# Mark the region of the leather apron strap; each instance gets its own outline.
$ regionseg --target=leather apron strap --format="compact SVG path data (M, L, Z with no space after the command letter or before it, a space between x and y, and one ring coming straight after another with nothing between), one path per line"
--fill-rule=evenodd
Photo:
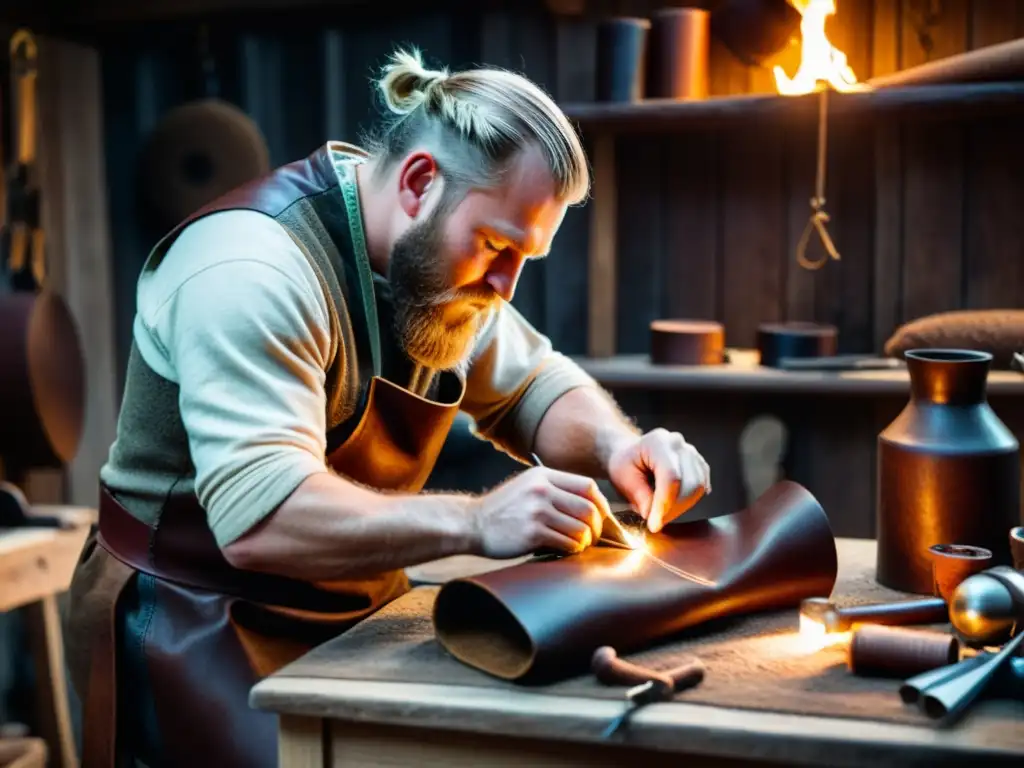
M360 285L360 293L372 363L372 375L378 378L382 373L382 359L379 322L371 268L362 225L362 215L359 201L357 185L352 177L354 173L350 164L335 163L339 173L339 184L348 214L349 230L352 242Z
M117 607L120 596L134 575L134 571L111 557L96 544L94 531L85 545L79 568L85 571L72 586L70 611L89 614L88 618L76 624L77 629L88 636L68 638L68 665L83 696L82 721L82 768L110 768L116 765L118 750L117 716L119 704L116 681L118 672L117 653ZM78 652L79 645L87 649L84 655Z

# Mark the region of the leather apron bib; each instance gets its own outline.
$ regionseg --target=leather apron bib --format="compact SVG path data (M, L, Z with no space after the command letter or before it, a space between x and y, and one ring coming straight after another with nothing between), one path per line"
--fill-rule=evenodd
M106 489L102 489L98 532L87 542L72 588L72 615L69 622L80 658L67 654L83 701L83 768L113 768L117 760L117 604L133 576L150 575L152 608L143 637L135 639L145 660L164 762L169 766L215 765L221 768L269 768L277 765L277 717L248 707L249 690L255 683L403 594L410 587L404 571L389 572L364 581L313 584L273 575L241 571L230 566L219 550L195 496L166 506L156 527L147 526L125 510ZM328 462L335 471L361 484L385 490L419 492L431 472L465 394L463 378L443 372L440 390L450 393L443 403L414 394L383 378L375 297L360 221L350 216L373 371L362 410L328 434ZM348 209L358 211L355 184L341 183ZM346 436L334 447L331 439L339 432Z

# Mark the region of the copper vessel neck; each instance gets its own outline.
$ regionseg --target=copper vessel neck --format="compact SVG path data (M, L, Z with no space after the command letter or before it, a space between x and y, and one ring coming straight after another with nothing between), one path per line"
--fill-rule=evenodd
M929 403L947 405L974 405L985 401L987 376L993 356L989 353L969 350L939 349L908 350L905 355L910 376L911 396L914 400Z

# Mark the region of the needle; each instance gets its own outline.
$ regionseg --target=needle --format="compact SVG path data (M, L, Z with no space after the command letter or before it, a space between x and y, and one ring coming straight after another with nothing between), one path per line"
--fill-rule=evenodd
M625 547L631 550L637 549L638 545L635 540L625 529L622 524L613 513L609 512L603 516L610 525L605 528L605 535L601 538L606 538L611 543ZM536 466L541 467L545 466L536 453L531 453L531 458Z

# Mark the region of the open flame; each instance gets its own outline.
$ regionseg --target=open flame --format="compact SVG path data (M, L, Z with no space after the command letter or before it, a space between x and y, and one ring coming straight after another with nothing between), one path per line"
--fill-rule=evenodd
M800 64L794 77L790 78L781 66L774 66L773 71L778 92L784 95L800 95L814 92L820 83L826 83L837 91L844 92L863 90L867 87L859 83L844 53L831 44L825 32L826 19L837 12L836 0L787 0L801 14L801 47Z
M796 646L803 653L811 654L837 645L848 644L852 636L852 632L828 632L823 624L810 617L801 614L799 618L799 629Z

